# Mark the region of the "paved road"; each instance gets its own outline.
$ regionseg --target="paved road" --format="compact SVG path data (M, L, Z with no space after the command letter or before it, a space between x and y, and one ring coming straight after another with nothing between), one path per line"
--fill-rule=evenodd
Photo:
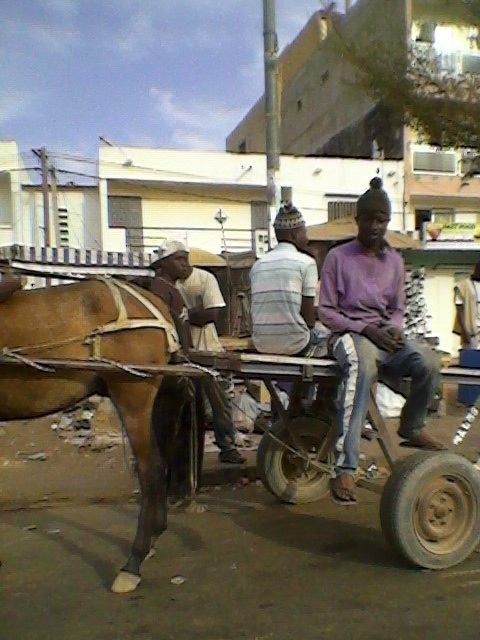
M474 554L460 566L443 572L413 570L401 564L386 545L378 523L378 495L361 490L359 507L341 510L327 500L313 505L289 507L276 503L261 486L253 484L245 488L222 487L202 494L210 509L204 514L173 513L156 555L144 565L144 580L136 592L126 596L112 595L107 589L128 551L136 520L136 505L130 503L83 505L5 512L0 514L0 551L3 565L0 571L0 640L191 640L320 640L348 638L352 640L420 639L473 640L480 637L480 555ZM169 580L179 574L186 580L177 586Z

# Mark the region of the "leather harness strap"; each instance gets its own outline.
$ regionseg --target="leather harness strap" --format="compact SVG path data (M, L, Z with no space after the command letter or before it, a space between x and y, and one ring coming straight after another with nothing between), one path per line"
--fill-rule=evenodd
M129 330L145 328L154 328L161 329L165 332L169 353L179 352L180 346L178 335L175 328L163 315L154 304L138 291L125 282L104 278L97 278L107 286L113 298L118 312L118 316L116 320L96 328L87 336L86 343L92 343L92 359L101 359L101 335L108 333L112 333L125 330ZM126 308L121 295L120 289L125 291L140 302L154 317L152 318L129 318Z

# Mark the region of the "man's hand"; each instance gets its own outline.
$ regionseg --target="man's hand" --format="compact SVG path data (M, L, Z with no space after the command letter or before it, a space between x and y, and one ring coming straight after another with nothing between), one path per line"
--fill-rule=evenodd
M361 332L379 348L390 353L397 351L403 346L404 342L403 332L399 329L395 327L385 328L380 328L373 325L369 325Z
M405 336L403 331L404 330L397 326L392 326L387 329L387 333L392 336L397 343L398 349L402 348L404 346L405 342Z
M197 326L203 326L205 323L205 317L204 319L205 311L202 304L191 308L188 311L189 320L190 324Z

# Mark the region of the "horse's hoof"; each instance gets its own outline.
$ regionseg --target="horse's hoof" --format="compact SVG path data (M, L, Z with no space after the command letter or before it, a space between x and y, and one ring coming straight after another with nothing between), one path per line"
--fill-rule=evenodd
M137 588L141 581L141 576L124 571L120 571L113 584L112 583L111 591L115 593L126 593L134 591Z
M145 558L145 560L147 560L155 556L156 552L156 549L152 547L151 547L147 554Z
M204 504L199 503L195 501L192 501L186 506L185 511L188 513L196 514L200 514L204 513L208 510L208 506Z

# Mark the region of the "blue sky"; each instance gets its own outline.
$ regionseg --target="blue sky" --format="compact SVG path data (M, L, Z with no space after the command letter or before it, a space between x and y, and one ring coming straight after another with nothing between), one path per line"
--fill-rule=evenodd
M263 23L262 0L3 0L0 4L0 41L2 64L0 68L0 139L15 139L23 153L44 145L51 151L95 158L99 134L117 144L196 149L224 149L226 136L263 92ZM277 31L280 48L285 47L322 4L321 0L276 0Z

